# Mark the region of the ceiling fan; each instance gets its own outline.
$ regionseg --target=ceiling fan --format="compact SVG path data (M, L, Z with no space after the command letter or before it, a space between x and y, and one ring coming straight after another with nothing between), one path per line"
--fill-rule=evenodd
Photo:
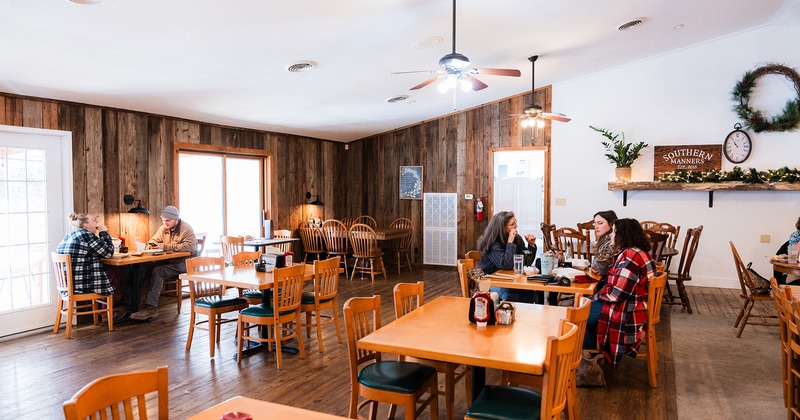
M532 65L532 77L531 98L532 104L525 107L522 114L511 114L511 116L520 118L522 127L543 127L545 122L544 120L553 120L563 122L568 122L572 119L561 113L553 113L543 112L543 108L539 105L535 103L535 86L534 82L535 70L535 62L538 58L538 54L528 58Z
M438 87L439 91L444 93L448 90L459 86L465 91L471 90L476 91L484 89L488 86L474 76L479 74L518 77L521 75L521 71L514 69L484 68L471 68L469 59L462 54L456 52L456 0L453 0L452 52L442 57L439 61L440 70L395 72L391 74L422 73L430 73L435 74L435 76L409 89L414 90L420 89L440 79L445 79Z

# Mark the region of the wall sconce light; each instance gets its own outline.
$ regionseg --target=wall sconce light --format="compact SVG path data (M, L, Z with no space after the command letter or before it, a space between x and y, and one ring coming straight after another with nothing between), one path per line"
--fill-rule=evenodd
M128 212L130 213L150 215L150 211L147 209L142 207L141 200L136 199L131 195L125 195L123 199L125 204L130 205L136 202L138 206L131 208Z
M313 195L309 192L307 192L306 195L306 199L309 200L314 196L314 200L309 202L308 204L318 206L324 206L324 203L319 200L319 196L317 195Z

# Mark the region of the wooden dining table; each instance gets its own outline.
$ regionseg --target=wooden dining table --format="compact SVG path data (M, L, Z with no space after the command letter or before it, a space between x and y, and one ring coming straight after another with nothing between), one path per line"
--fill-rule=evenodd
M228 414L232 419L236 416L228 413L238 412L242 419L244 413L248 414L253 420L299 420L303 419L318 420L326 420L345 419L346 417L338 416L280 404L246 397L237 396L202 411L190 417L189 420L219 420L223 419L223 415Z
M538 375L542 375L548 337L557 335L560 320L566 317L566 307L515 303L515 321L510 325L492 325L480 327L468 321L470 299L452 296L440 296L359 340L358 347L367 350L430 359L471 366L506 370ZM473 368L473 396L478 396L485 382L485 370Z
M110 258L101 259L102 264L109 266L113 266L120 267L179 258L186 258L192 255L189 252L158 251L154 250L140 253L126 253L124 254L116 253ZM130 276L129 269L120 273L125 276L131 281L130 296L130 313L138 311L139 303L139 282L141 279Z
M771 259L771 263L774 271L777 271L783 273L800 277L800 263L789 263L785 260L781 260Z
M594 294L598 282L584 283L575 283L574 281L568 286L561 286L557 284L549 284L545 282L537 280L527 280L526 276L515 276L512 270L500 270L496 272L485 276L484 279L489 281L491 286L495 287L524 290L544 291L558 293L579 294L589 296Z

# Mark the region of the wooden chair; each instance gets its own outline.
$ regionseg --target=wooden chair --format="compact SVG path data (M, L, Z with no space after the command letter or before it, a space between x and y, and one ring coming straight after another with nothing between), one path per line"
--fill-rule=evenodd
M579 334L577 326L562 319L559 337L548 337L545 358L541 392L516 387L487 385L468 409L465 419L528 419L533 418L534 413L540 413L540 419L560 419L560 413L565 410L568 392L568 381L573 375L573 361L576 348L580 348L581 344L577 339Z
M427 359L404 356L400 356L400 360L421 363L434 367L438 373L444 374L445 382L444 392L439 392L439 395L445 395L447 419L452 420L454 416L455 383L464 378L467 398L467 404L471 403L471 387L472 383L470 367L457 364ZM395 308L395 318L398 319L410 312L416 309L424 304L424 282L420 281L415 283L399 283L394 286L393 293ZM393 413L389 416L394 417Z
M652 259L656 262L662 261L662 254L667 244L668 238L666 234L659 233L655 231L648 229L643 229L643 233L644 232L651 247L650 254Z
M476 265L481 260L482 256L481 252L476 250L472 250L465 253L465 259L473 259Z
M667 273L663 272L659 275L648 279L647 313L647 320L645 326L645 336L643 342L646 346L646 351L642 352L641 349L637 354L637 358L647 358L647 364L649 381L649 385L653 388L657 388L658 385L656 376L658 372L658 348L656 336L656 326L660 321L660 313L663 300L663 294L667 279Z
M410 229L409 235L399 239L393 240L389 250L396 256L398 272L399 275L400 273L401 266L407 266L411 272L413 271L411 261L412 245L415 229L414 224L410 219L404 218L397 218L390 224L390 228ZM405 264L402 263L402 256L405 256Z
M690 269L696 253L703 227L702 224L696 228L691 228L687 230L686 235L681 253L681 257L678 270L674 273L668 273L668 281L675 281L681 302L674 302L675 298L668 284L666 288L669 300L667 304L679 304L687 308L687 312L691 314L692 310L688 295L685 289L684 282L691 280Z
M563 227L553 232L552 234L556 250L562 252L565 258L584 258L588 259L588 251L589 245L586 237L577 230L567 227Z
M556 229L555 224L547 224L541 221L540 226L543 236L543 252L549 250L555 250L555 240L553 234Z
M340 256L340 264L344 267L345 273L345 277L349 277L347 261L347 257L350 252L349 235L348 227L343 223L335 219L325 220L322 226L322 231L328 256Z
M358 224L363 224L367 225L373 229L377 229L377 223L375 219L370 216L366 215L363 215L358 217L354 220L353 225Z
M56 308L56 315L53 333L58 335L62 314L66 314L66 331L65 335L67 339L71 338L73 317L79 314L84 315L92 314L94 325L99 323L99 314L106 313L109 331L113 331L113 295L104 295L97 293L74 293L73 284L73 275L71 255L52 252L51 257L56 278L56 286L59 297L59 301Z
M469 283L469 279L467 274L468 270L475 268L475 261L472 259L466 258L468 259L460 259L457 261L457 265L460 283L461 287L462 297L467 298L471 298Z
M734 327L738 328L737 333L737 338L740 338L744 328L748 324L752 325L771 326L779 326L779 324L768 322L764 318L778 318L778 315L770 315L755 313L751 314L761 319L761 322L756 322L750 321L751 313L757 301L768 301L774 299L769 293L763 294L756 293L757 288L747 273L747 268L742 261L739 254L732 241L729 241L741 290L740 297L744 299L744 303L738 314Z
M667 239L665 245L667 248L676 249L678 237L680 230L680 226L674 226L668 223L646 222L640 222L643 223L651 223L649 230L666 235L667 235ZM673 255L661 255L660 261L665 263L667 271L669 271Z
M594 219L589 221L580 223L577 223L577 227L581 234L585 236L589 242L596 242L597 240L596 234L594 228Z
M342 343L341 329L339 321L338 302L337 298L340 261L342 257L338 256L324 260L314 262L314 292L302 292L300 312L305 312L306 316L305 320L306 336L310 338L311 328L316 326L319 349L320 354L324 349L322 335L322 326L334 323L335 325L338 342ZM322 314L322 310L331 310L333 315ZM316 321L310 320L313 312Z
M237 320L223 318L222 314L241 310L248 307L247 300L236 297L225 297L225 286L212 283L189 281L191 309L188 335L186 346L187 352L191 348L194 330L195 328L209 330L209 345L210 357L214 357L216 344L220 339L220 326L224 323L234 322ZM187 274L205 271L213 271L222 269L226 266L222 257L194 257L186 260ZM206 320L196 322L196 314L207 316ZM207 323L207 328L199 325Z
M132 419L148 420L146 401L148 394L155 392L157 396L157 418L165 420L169 418L168 367L162 366L151 370L109 375L95 380L82 388L69 400L63 404L64 415L66 420L84 420L88 417L95 418Z
M304 258L303 262L307 262L310 255L312 257L312 261L321 259L321 255L326 252L324 238L321 229L315 225L310 223L307 221L302 221L299 226L298 229L303 247L304 254Z
M351 391L349 418L356 418L359 410L368 403L372 403L372 418L375 417L378 402L404 406L406 420L415 419L429 405L432 420L438 420L438 391L436 368L419 363L399 361L383 361L379 352L358 349L358 340L381 327L380 295L370 297L352 297L344 303L344 315L349 359ZM359 405L359 396L366 399ZM367 386L368 383L385 385ZM418 400L422 406L416 408ZM427 393L427 399L422 397Z
M788 318L792 316L792 311L788 311L789 305L785 304L792 301L791 292L791 288L779 286L775 278L771 278L770 282L771 286L772 296L775 302L779 320L780 336L782 355L781 359L782 363L782 384L784 399L784 406L788 408L792 406L796 396L795 392L796 384L794 381L790 381L791 376L790 371L795 364L793 360L789 339ZM789 418L793 417L790 414Z
M268 343L268 349L273 348L269 343L275 343L276 348L277 368L282 370L282 343L292 338L297 338L301 359L305 359L306 355L300 325L300 309L305 269L305 263L274 270L274 283L272 301L272 305L268 306L263 304L251 306L242 310L239 314L237 328L237 363L241 363L243 343L253 341ZM256 326L265 326L268 330L266 337L256 334L251 334L250 330Z
M385 279L387 278L382 256L382 251L378 244L374 230L370 227L364 224L354 224L350 229L349 234L351 244L353 248L353 254L355 261L353 269L351 273L351 282L357 272L369 272L372 282L374 282L375 273L382 273ZM360 261L363 266L358 266Z
M254 269L254 267L260 259L261 253L260 251L245 251L243 252L238 252L232 256L232 265L235 267L249 267ZM263 303L263 291L252 289L238 289L239 298L245 299L250 305L255 305Z
M176 276L176 277L171 278L164 281L160 295L170 297L175 297L178 315L181 313L182 302L184 298L189 296L188 283ZM196 256L201 256L203 255L206 236L204 235L196 239Z
M293 232L289 230L273 230L273 238L278 239L289 239L293 237ZM280 244L273 245L283 252L291 252L292 248L292 242L288 242Z
M231 265L233 261L233 255L245 251L244 246L244 237L240 236L224 236L220 236L221 255L226 265Z
M574 306L567 309L566 321L570 322L578 327L577 334L577 339L580 344L575 349L572 361L572 373L568 379L568 391L566 399L567 415L567 419L575 420L579 419L575 372L581 362L582 356L582 345L587 323L590 315L591 304L591 300L583 297L576 297ZM541 389L543 386L543 376L526 374L517 372L506 371L502 371L501 376L502 378L501 383L511 385L523 384L535 387Z
M800 418L800 396L798 390L800 387L800 369L798 369L798 361L800 361L800 303L791 298L791 292L786 293L783 304L787 313L786 321L787 341L789 354L788 355L787 390L789 393L787 403L788 407L788 418L793 419Z
M346 217L345 217L340 220L347 228L349 231L349 229L355 222L356 217L354 216L348 216Z

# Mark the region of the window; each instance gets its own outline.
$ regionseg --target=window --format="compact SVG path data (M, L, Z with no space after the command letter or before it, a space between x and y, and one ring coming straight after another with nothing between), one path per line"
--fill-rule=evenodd
M197 145L182 144L177 146L178 188L178 200L182 218L190 224L198 236L206 235L210 240L207 244L212 244L222 235L242 235L263 236L262 227L265 212L269 212L268 202L269 155L262 151L243 151L238 149L234 152Z

